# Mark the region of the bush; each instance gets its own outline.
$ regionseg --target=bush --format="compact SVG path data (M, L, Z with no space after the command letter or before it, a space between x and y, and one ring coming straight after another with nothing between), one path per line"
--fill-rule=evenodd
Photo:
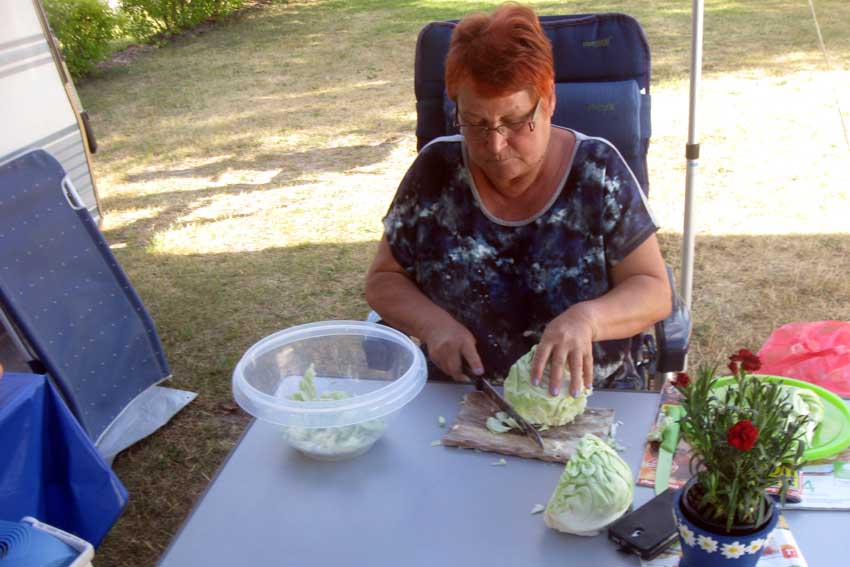
M155 36L169 36L194 27L208 19L223 16L231 13L243 5L247 0L122 0L122 11L126 19L125 30L139 40L145 40Z
M49 23L58 40L69 71L76 78L83 76L93 69L96 63L105 58L109 52L109 42L116 35L116 17L104 0L43 0Z

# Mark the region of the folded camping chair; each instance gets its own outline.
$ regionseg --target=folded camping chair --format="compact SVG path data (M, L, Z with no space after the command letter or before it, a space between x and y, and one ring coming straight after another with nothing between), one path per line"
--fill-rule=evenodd
M82 427L107 461L122 449L159 428L196 395L155 385L171 376L153 321L58 161L49 153L38 148L0 164L0 321L34 372L49 374Z
M650 136L650 53L646 36L636 19L624 14L605 13L564 16L544 16L539 19L552 44L555 68L556 109L552 123L609 140L621 153L636 176L645 194L649 191L647 158ZM429 23L420 31L415 52L415 89L417 116L416 132L418 150L436 137L458 133L454 124L454 104L447 96L444 81L445 61L456 20ZM655 340L649 335L639 335L633 342L633 354L646 383L653 374L679 371L684 368L690 331L690 313L674 291L673 296L674 309L670 316L655 326ZM672 271L668 268L673 290Z

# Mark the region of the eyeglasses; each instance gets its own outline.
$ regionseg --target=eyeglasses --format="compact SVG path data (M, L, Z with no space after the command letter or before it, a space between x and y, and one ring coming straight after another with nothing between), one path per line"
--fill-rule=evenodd
M523 128L527 125L530 133L535 130L535 123L534 119L540 104L541 99L539 99L528 117L522 120L514 122L506 122L496 126L492 127L484 125L478 125L464 124L459 122L457 107L455 109L455 114L454 125L466 138L473 139L477 141L483 141L487 139L491 131L494 131L503 137L507 139L522 132Z

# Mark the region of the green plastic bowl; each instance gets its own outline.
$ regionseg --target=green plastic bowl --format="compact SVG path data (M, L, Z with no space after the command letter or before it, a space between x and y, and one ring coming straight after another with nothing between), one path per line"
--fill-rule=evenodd
M811 461L828 458L842 451L850 445L850 409L844 401L837 395L821 387L811 383L785 377L769 375L754 375L760 379L775 382L794 387L807 389L816 393L822 400L824 404L824 417L822 422L815 430L812 445L804 453L805 461ZM714 387L726 385L736 380L731 376L718 378Z

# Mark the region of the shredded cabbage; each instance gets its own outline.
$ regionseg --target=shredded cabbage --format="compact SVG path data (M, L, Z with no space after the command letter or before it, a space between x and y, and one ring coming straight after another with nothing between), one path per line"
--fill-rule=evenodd
M495 417L488 417L485 423L487 429L494 433L499 433L499 434L508 432L511 428L511 426L502 422L502 421Z
M380 418L358 424L339 427L311 428L292 426L284 428L284 436L289 443L298 450L319 458L342 458L355 456L365 451L383 434L385 423ZM304 402L326 400L339 400L351 397L346 391L331 391L318 394L314 383L315 373L314 365L311 363L299 383L299 390L290 396L290 399Z

